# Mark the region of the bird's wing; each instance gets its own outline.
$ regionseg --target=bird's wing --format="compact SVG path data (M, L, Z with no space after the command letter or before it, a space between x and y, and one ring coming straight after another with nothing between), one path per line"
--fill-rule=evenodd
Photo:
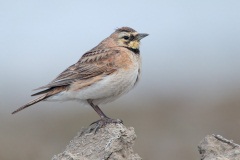
M73 65L69 67L59 75L51 82L49 84L36 89L36 90L41 89L47 89L47 90L40 92L37 93L32 96L37 95L44 93L49 89L62 86L67 86L77 81L87 81L90 79L100 75L104 76L113 73L117 69L115 65L114 64L114 56L120 52L118 50L110 49L104 49L102 50L92 50L84 54L78 62Z
M14 111L12 114L14 114L32 105L48 98L63 91L67 90L69 85L74 84L72 83L77 82L75 89L84 88L82 87L88 86L99 80L105 76L110 74L116 71L117 69L114 63L115 56L120 52L117 50L111 49L107 49L105 50L96 50L90 51L84 54L80 60L75 64L69 67L64 71L55 79L52 82L45 86L38 88L39 89L46 89L44 90L36 93L31 96L41 95L39 97L31 101Z

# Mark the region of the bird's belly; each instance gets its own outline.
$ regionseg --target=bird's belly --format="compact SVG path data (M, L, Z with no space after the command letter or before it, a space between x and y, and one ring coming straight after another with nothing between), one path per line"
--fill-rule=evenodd
M114 100L120 96L126 93L132 89L135 84L138 77L138 68L128 71L124 70L120 70L116 73L109 75L108 75L101 80L87 87L81 89L77 91L68 92L64 93L69 95L65 95L71 99L81 100L92 99L94 104L97 104L110 102Z

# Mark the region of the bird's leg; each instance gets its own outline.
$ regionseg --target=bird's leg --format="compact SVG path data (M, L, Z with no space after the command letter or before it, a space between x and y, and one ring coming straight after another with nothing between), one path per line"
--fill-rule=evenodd
M114 119L107 117L97 105L93 104L92 100L87 100L88 102L91 106L97 113L100 117L101 119L97 121L92 123L91 125L95 124L97 125L95 129L94 128L95 132L102 127L109 123L122 123L122 120L118 119Z
M97 113L101 118L101 119L108 118L110 117L107 117L97 105L93 104L92 100L87 100L88 102L91 106Z

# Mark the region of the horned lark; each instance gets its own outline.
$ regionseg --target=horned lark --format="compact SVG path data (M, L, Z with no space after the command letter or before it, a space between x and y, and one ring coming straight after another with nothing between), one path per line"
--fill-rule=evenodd
M39 96L39 97L29 102L13 112L12 114L16 113L34 104L44 100L49 101L60 101L77 100L83 103L89 104L98 114L101 118L98 122L102 124L116 122L116 120L107 117L97 105L110 102L131 90L136 84L138 82L141 70L141 60L139 48L140 40L149 35L144 33L137 33L134 29L127 27L123 27L115 30L115 32L101 42L95 47L83 55L78 62L72 65L65 70L51 82L43 87L37 88L43 90L31 95L34 96Z

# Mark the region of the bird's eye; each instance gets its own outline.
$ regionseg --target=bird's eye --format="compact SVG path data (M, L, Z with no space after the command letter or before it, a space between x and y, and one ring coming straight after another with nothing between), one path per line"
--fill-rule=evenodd
M129 36L124 36L123 38L126 40L130 39L129 38Z

